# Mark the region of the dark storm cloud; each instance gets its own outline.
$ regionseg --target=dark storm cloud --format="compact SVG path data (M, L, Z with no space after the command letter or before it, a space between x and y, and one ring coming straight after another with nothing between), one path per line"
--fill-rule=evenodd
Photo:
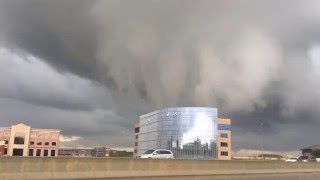
M87 111L94 110L98 108L108 108L107 101L112 101L111 93L106 91L102 85L85 79L82 79L70 73L60 74L47 65L40 60L31 56L24 57L16 55L9 51L4 49L0 49L1 68L0 77L0 97L2 97L20 100L37 105L72 110Z
M89 1L66 1L62 2L31 0L33 1L1 1L1 19L0 21L4 44L8 47L13 49L18 48L31 53L46 60L59 69L73 72L86 77L94 78L94 70L92 64L94 64L94 52L96 43L94 20L88 11L93 3Z
M94 146L100 146L104 145L121 147L122 146L132 146L131 139L133 125L137 120L137 115L142 112L140 106L145 107L146 105L141 102L137 101L133 103L125 102L120 98L112 97L114 92L110 89L107 89L102 85L96 82L85 79L69 73L62 73L57 71L39 59L29 55L25 56L18 55L11 51L1 48L0 53L0 120L1 126L11 126L12 124L23 123L30 125L35 128L52 128L61 129L65 138L73 141L62 143L65 145Z
M319 88L320 70L319 61L320 55L320 13L318 1L204 1L165 1L161 0L115 1L83 1L79 0L55 1L32 0L31 1L0 1L0 45L20 55L32 55L48 63L57 70L58 81L51 88L52 95L48 95L48 91L44 89L45 83L23 83L14 79L2 80L2 84L10 84L15 87L22 87L22 91L11 91L2 87L1 96L52 108L78 110L77 114L71 118L84 116L82 111L88 111L94 122L87 128L74 129L65 127L66 131L91 137L103 134L111 137L122 129L126 133L132 131L133 124L141 113L168 106L211 106L219 108L220 116L233 118L236 149L241 147L242 143L253 148L257 145L245 142L249 139L254 140L258 132L259 123L264 121L266 134L271 138L277 136L278 144L269 148L292 149L298 144L280 145L287 135L304 122L311 127L319 124L320 115L318 111L320 100ZM55 90L54 86L69 88L68 84L73 81L86 83L75 87L91 87L84 91L74 92ZM115 128L108 128L103 116L96 116L97 109L110 110L117 116L108 115L114 123ZM302 140L312 143L310 131L309 135L300 133ZM291 128L284 131L278 128L289 124ZM101 91L108 91L113 100ZM38 77L44 81L53 77ZM124 140L126 146L129 142L123 134ZM17 76L14 71L11 76ZM13 80L17 85L12 85Z

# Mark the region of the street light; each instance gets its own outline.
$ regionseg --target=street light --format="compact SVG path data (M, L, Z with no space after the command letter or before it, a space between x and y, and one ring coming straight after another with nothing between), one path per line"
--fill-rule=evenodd
M261 156L264 161L263 147L263 124L261 121L260 126L260 131L261 135L260 138L261 152Z

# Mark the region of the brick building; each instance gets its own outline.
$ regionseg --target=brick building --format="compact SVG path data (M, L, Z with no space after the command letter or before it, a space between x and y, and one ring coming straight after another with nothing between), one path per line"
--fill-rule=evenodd
M0 127L0 141L4 141L4 150L3 154L6 156L57 156L60 143L59 138L61 130L51 129L40 129L32 128L24 124L20 123L21 124L14 125L10 127Z
M3 156L4 154L4 150L5 142L4 141L0 141L0 156Z

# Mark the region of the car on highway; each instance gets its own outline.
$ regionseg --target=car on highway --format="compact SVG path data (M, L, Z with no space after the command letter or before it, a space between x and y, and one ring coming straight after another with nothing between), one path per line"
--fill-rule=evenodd
M300 156L298 159L299 162L317 162L315 157L311 156L303 155L304 156Z
M298 157L291 157L293 158L286 159L285 162L298 162Z
M154 150L148 150L142 154L137 157L140 158L149 158L166 159L172 159L174 158L173 153L169 150L161 149L158 149Z

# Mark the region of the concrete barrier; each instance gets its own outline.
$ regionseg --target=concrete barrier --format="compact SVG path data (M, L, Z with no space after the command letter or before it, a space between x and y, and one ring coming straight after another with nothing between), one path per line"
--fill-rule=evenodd
M264 173L282 173L315 172L320 172L320 163L290 163L270 161L228 161L206 160L168 159L170 160L160 159L144 159L122 158L80 158L34 157L0 157L0 180L11 179L81 179L119 177L163 176L196 175L237 174Z

